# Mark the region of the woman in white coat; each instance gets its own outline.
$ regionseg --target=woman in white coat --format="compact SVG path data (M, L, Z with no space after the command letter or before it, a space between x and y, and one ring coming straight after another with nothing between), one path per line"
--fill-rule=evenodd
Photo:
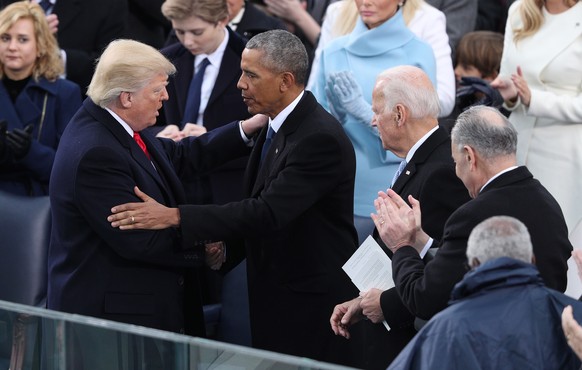
M518 158L520 164L525 164L558 201L564 213L570 231L582 217L582 2L575 0L517 0L510 8L507 22L500 75L491 85L498 88L505 100L505 106L511 111L510 120L518 131Z

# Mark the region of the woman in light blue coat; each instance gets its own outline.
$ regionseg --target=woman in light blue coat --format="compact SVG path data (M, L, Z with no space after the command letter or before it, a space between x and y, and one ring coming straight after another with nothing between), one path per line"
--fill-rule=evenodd
M414 65L424 70L436 87L436 73L435 58L431 47L416 37L405 25L398 0L355 0L360 16L354 29L350 34L334 40L322 52L319 64L319 71L312 91L319 102L339 120L353 143L357 162L354 201L354 219L361 243L375 228L369 214L375 212L373 203L378 191L387 189L391 185L392 179L402 159L384 149L376 130L370 125L373 114L371 108L373 86L379 73L391 67L402 65Z
M61 135L69 121L81 104L80 88L72 82L58 78L64 69L57 43L50 31L44 12L35 2L19 2L10 5L0 12L0 121L4 121L0 128L1 151L0 156L0 191L30 196L48 195L48 184L55 154Z

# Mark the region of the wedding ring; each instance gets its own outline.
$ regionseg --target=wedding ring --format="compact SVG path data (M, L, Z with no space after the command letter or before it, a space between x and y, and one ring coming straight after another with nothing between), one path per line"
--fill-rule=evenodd
M131 224L134 224L135 222L134 216L131 216Z
M381 221L380 221L381 226L382 225L386 222L382 219Z

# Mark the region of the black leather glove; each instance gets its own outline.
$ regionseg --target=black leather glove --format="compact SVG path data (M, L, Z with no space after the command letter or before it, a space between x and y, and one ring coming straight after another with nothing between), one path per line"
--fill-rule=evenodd
M7 124L5 120L0 120L0 162L4 161L6 157L6 149L7 143L6 145Z
M23 158L27 154L30 149L32 138L33 125L29 124L23 129L19 129L17 128L11 131L7 132L6 137L6 143L12 154L12 157L16 160Z
M496 108L500 108L504 102L503 98L497 89L491 87L489 83L486 81L476 77L462 77L460 83L461 87L457 91L456 97L458 106L463 110L467 109L472 106L479 105L484 105Z

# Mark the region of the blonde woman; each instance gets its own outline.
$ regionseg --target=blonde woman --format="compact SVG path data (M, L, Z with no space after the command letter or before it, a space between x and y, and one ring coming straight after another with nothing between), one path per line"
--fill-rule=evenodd
M64 70L57 43L49 28L44 12L35 2L22 1L9 5L0 12L0 121L4 121L8 132L5 136L6 142L3 161L0 165L0 190L20 195L37 196L48 194L48 184L55 154L61 136L67 124L81 104L81 95L79 87L72 82L58 78Z
M439 98L441 111L439 117L447 117L451 112L455 103L455 83L449 39L446 32L446 19L442 12L428 4L423 0L405 0L402 7L404 21L409 29L418 37L432 47L436 62L436 69L437 91ZM354 0L343 0L329 5L323 24L318 45L315 54L315 58L309 80L309 88L315 83L318 67L319 57L323 48L333 39L350 33L354 28L359 15Z
M491 85L499 89L506 102L506 108L511 110L510 120L518 131L518 163L527 165L532 173L552 194L560 204L570 232L582 217L582 145L582 32L582 2L575 0L518 0L510 7L506 29L500 75Z

